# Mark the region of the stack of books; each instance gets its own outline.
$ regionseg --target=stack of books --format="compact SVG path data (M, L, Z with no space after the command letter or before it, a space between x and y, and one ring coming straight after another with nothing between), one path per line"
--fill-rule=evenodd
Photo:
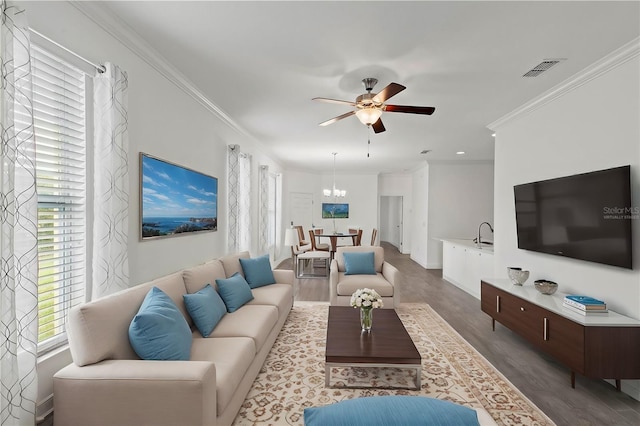
M588 296L572 295L567 295L564 299L563 306L572 311L586 316L594 314L595 315L609 312L605 303L605 302Z

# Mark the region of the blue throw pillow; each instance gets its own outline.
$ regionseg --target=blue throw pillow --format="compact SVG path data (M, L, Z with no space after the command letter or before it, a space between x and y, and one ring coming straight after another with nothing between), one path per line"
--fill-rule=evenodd
M182 295L188 312L203 337L208 337L217 324L227 312L227 308L217 291L209 284L196 293Z
M344 252L343 255L345 266L345 275L354 275L359 274L376 275L374 259L374 252Z
M239 260L246 280L251 288L255 288L275 283L276 282L274 277L269 258L269 254L254 258L249 259L241 258Z
M420 425L439 426L479 426L476 411L447 401L417 396L380 396L352 399L321 407L304 408L304 426L330 425L335 426L404 426L409 425L416 426Z
M139 357L146 360L189 360L192 340L192 334L189 326L185 318L171 298L157 287L153 287L147 294L138 312L131 322L129 328L129 340L134 350Z
M219 293L223 300L229 313L234 312L246 303L254 299L250 288L243 276L236 272L230 277L226 279L216 279L216 285L217 283Z

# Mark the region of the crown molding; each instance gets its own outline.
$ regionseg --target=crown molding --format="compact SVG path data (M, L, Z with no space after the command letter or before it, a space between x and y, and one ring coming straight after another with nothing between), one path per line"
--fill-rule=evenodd
M257 143L254 137L207 97L202 91L181 72L159 53L131 28L103 6L95 2L72 0L68 2L102 29L118 41L160 74L207 109L233 130Z
M632 40L581 71L575 74L566 80L493 122L487 125L488 128L494 131L508 122L533 111L547 104L577 88L593 80L632 59L640 55L640 37Z

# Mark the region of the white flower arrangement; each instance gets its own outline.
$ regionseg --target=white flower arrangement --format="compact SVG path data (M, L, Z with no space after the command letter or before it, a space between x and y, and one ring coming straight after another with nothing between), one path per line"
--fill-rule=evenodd
M367 288L357 290L351 295L350 305L355 308L370 309L383 307L383 302L381 297L375 290Z

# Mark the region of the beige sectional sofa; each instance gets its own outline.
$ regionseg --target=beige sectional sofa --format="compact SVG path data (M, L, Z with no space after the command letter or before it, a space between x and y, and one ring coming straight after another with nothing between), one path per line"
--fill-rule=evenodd
M194 325L185 307L182 294L198 292L206 284L215 284L215 279L229 277L236 272L242 273L239 258L249 258L249 252L228 256L145 283L72 309L68 319L69 342L73 363L59 371L54 377L54 425L173 425L231 425L293 305L293 271L273 270L276 283L252 289L254 299L234 312L224 315L209 337L203 338ZM140 360L129 343L128 328L147 293L154 286L160 288L174 301L192 328L191 360L187 361L156 361Z

